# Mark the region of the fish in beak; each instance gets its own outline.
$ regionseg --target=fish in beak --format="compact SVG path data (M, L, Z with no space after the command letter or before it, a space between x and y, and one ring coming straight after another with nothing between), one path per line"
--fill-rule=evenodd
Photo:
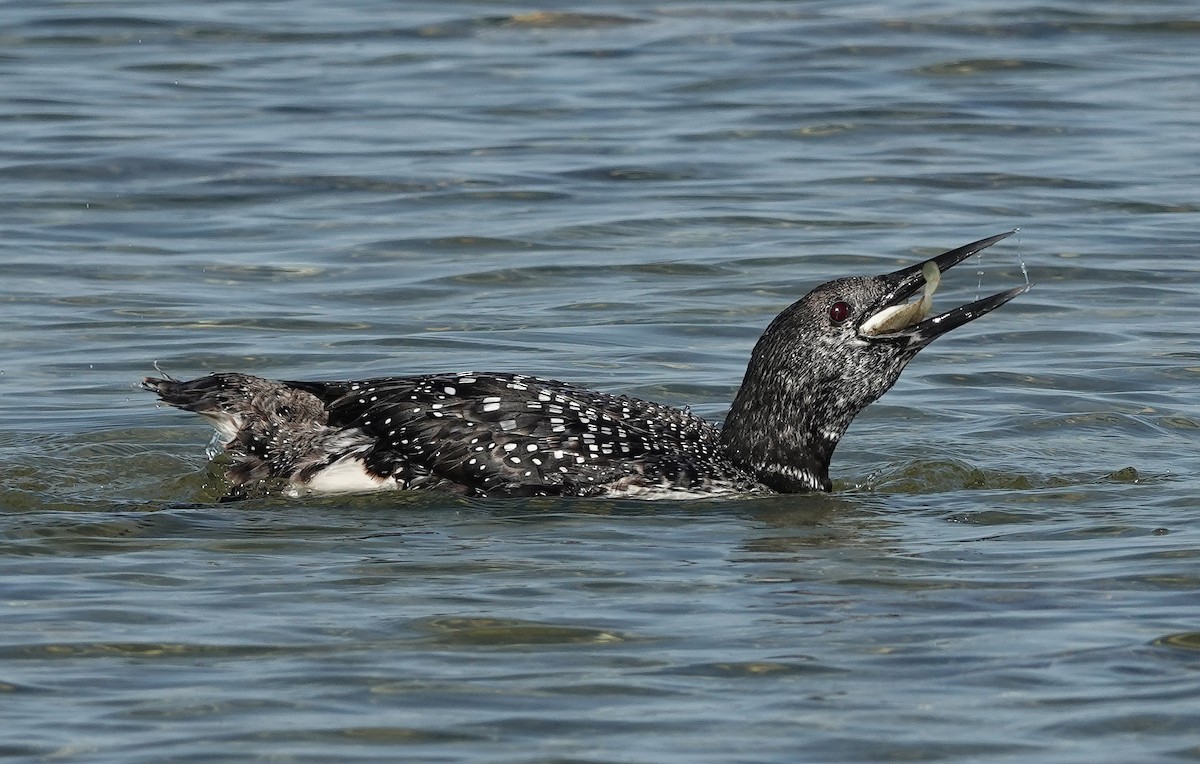
M884 292L857 329L860 337L871 342L900 342L911 352L916 352L940 336L997 308L1030 289L1030 284L1004 291L931 317L933 295L939 285L942 273L981 251L1013 234L1014 230L980 240L944 253L928 260L879 277L885 284ZM917 301L907 302L919 291L923 292Z

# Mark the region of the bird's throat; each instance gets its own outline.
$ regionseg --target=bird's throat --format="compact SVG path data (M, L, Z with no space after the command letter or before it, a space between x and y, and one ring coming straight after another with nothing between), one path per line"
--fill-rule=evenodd
M792 388L748 375L734 401L722 429L721 442L727 456L740 467L752 473L761 482L774 490L786 493L822 490L830 491L829 465L836 446L856 412L846 410L844 402L820 393L821 384L803 390Z

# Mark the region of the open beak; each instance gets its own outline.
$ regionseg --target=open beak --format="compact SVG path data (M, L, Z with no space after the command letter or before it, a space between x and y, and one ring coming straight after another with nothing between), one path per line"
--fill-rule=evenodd
M870 315L859 327L859 334L871 341L901 340L914 351L923 347L938 337L995 309L1028 290L1031 285L1026 285L998 293L929 318L933 293L936 289L942 273L1015 232L1011 231L980 240L937 256L926 261L879 277L885 283L885 291ZM920 290L924 290L922 297L913 303L905 302Z

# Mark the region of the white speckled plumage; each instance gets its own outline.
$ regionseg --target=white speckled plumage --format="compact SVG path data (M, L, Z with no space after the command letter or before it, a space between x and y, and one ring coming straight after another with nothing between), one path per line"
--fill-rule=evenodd
M209 417L227 436L234 462L228 473L238 486L269 478L283 478L319 491L434 487L486 495L701 495L762 490L755 479L719 456L719 429L686 411L629 397L594 392L553 380L514 374L471 373L371 379L355 382L278 382L241 374L215 374L185 384L163 379L146 381L165 401Z

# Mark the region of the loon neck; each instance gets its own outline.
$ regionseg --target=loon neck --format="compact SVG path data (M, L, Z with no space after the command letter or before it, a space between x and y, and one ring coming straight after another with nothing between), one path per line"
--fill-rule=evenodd
M752 363L730 409L721 432L721 443L725 452L734 463L753 474L760 482L777 491L788 493L832 489L829 467L833 452L857 411L848 410L848 401L833 394L834 385L795 378L783 369L764 369Z

